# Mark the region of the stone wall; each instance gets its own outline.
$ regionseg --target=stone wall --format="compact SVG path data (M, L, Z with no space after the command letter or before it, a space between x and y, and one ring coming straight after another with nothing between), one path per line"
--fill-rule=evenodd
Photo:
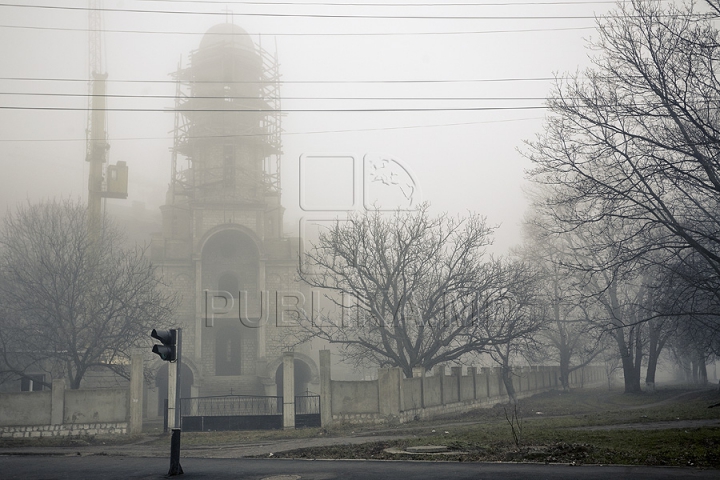
M64 380L60 379L53 380L51 390L32 392L21 392L0 394L0 437L13 437L13 438L127 433L131 431L137 433L142 430L142 354L137 353L132 356L132 363L130 388L107 388L66 390Z
M129 414L128 389L113 388L115 389L77 390L64 390L64 405L63 424L88 424L126 422Z
M118 422L115 423L75 424L43 425L35 426L13 426L0 427L0 438L25 438L38 437L61 436L76 436L106 434L126 434L128 431L128 422Z
M507 402L507 393L500 376L500 368L482 368L479 374L476 368L452 367L450 376L446 374L444 367L437 367L431 376L420 369L415 369L413 378L404 378L399 368L382 368L378 370L378 380L368 381L330 381L330 354L320 355L321 384L328 384L329 398L321 402L321 414L324 424L335 422L362 423L378 423L389 422L402 423L419 419L426 419L441 415L466 412L479 407ZM559 366L532 366L514 369L512 378L517 398L523 398L548 390L559 388ZM589 366L570 376L571 387L575 388L606 383L604 367Z
M0 426L7 425L24 425L33 426L50 424L51 412L51 391L47 390L46 391L30 392L21 392L0 394Z
M344 421L356 417L368 420L378 416L379 412L379 399L378 380L371 381L331 381L331 400L333 416L333 420ZM344 414L348 414L351 416L346 419Z

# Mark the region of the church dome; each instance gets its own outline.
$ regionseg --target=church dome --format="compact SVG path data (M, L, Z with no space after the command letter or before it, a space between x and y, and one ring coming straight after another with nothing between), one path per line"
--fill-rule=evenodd
M240 27L234 24L226 23L222 23L211 27L204 35L199 46L199 50L205 50L219 46L236 48L254 53L256 51L254 43L248 33Z

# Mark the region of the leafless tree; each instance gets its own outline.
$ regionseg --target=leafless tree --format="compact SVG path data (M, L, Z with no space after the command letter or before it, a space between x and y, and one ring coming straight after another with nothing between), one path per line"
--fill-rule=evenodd
M554 220L555 233L593 230L585 249L592 253L587 285L597 292L599 302L607 312L622 357L627 391L639 390L639 373L646 340L654 363L664 344L660 318L671 316L683 319L698 318L697 301L685 294L692 289L715 297L702 305L705 322L717 321L720 304L720 153L720 81L715 68L720 57L717 28L710 22L718 12L715 0L707 2L716 13L698 13L693 4L678 6L654 0L634 0L617 5L619 9L598 20L598 39L590 45L595 51L594 66L568 80L559 79L547 102L551 112L543 133L528 145L527 157L535 164L530 177L548 189L540 208ZM649 271L658 276L658 268L664 268L668 276L681 277L686 287L684 295L661 302L676 305L671 313L655 308ZM718 333L716 327L705 331L706 336Z
M537 300L543 308L536 309L544 315L544 327L539 333L544 339L535 353L536 357L557 362L560 368L560 380L564 391L569 390L570 373L591 364L605 347L604 332L593 320L596 316L594 303L582 288L583 274L566 264L572 257L571 245L566 244L569 234L558 235L547 232L542 220L537 216L527 218L524 226L525 234L524 244L518 252L526 262L532 265L538 276Z
M431 368L436 365L457 360L465 354L482 350L492 344L506 341L502 335L490 338L478 334L486 317L481 314L504 295L500 263L486 256L485 249L491 242L492 228L478 215L456 218L445 215L432 217L426 204L416 211L399 212L389 215L376 211L355 215L346 221L339 221L322 233L307 257L308 268L298 274L315 291L322 291L335 308L322 311L300 323L305 333L341 345L346 358L356 363L400 367L408 378L414 367Z
M599 39L590 46L597 52L593 67L567 81L559 79L548 101L551 113L544 132L530 145L528 156L535 165L531 175L534 180L553 189L553 195L546 196L546 203L566 228L610 218L622 221L624 240L642 238L648 240L630 243L644 251L650 242L681 263L688 258L687 252L697 253L708 267L701 270L707 291L717 292L720 275L720 177L720 81L715 68L720 57L718 31L710 22L712 15L697 13L692 5L680 7L655 0L634 0L619 4L618 10L599 20Z
M148 344L150 329L170 324L176 298L161 283L143 248L124 248L121 232L106 218L99 236L89 235L87 213L84 205L68 200L23 205L7 214L0 235L0 323L0 345L3 349L2 360L7 370L21 375L30 366L40 366L67 378L71 389L79 388L84 376L90 368L105 367L125 376L131 347Z
M513 363L531 358L538 349L546 316L543 311L543 305L538 302L539 279L537 272L520 260L502 262L501 277L502 295L498 295L493 302L483 309L483 319L478 335L486 339L502 339L488 345L484 350L500 368L500 374L510 403L517 404L517 398L513 382Z
M566 230L557 216L552 213L542 216L536 226L544 231L546 245L554 237L559 237L554 241L562 243L562 255L555 258L562 268L572 273L576 294L573 301L580 305L597 333L611 336L621 357L626 392L637 392L641 391L640 378L645 342L644 323L649 319L647 305L649 288L646 262L636 252L652 253L652 249L645 251L634 244L639 238L626 238L626 220L607 216L600 220L576 225L574 229Z

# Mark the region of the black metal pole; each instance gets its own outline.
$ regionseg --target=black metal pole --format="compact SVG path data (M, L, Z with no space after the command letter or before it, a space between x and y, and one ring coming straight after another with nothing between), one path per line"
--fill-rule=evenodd
M167 476L179 475L184 473L179 461L180 453L180 448L181 428L172 428L171 443L170 468Z
M179 475L184 473L180 463L181 428L180 421L181 417L180 412L180 393L181 383L180 379L181 367L181 358L182 330L179 328L175 330L176 338L176 367L175 404L175 420L174 424L175 428L172 428L170 462L169 476Z

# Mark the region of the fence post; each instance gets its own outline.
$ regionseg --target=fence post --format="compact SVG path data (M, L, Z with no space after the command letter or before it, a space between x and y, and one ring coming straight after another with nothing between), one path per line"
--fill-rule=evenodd
M487 399L488 398L492 397L492 389L491 385L492 369L489 367L480 367L481 373L484 377L485 389Z
M421 378L420 385L420 404L421 408L425 409L425 371L424 367L413 367L412 372L414 378Z
M130 434L138 434L142 433L143 417L143 357L142 353L137 351L132 354L131 359L130 399L130 419L129 426Z
M65 379L55 379L52 381L51 402L51 424L56 425L64 424L64 411Z
M477 367L468 367L468 375L472 375L473 393L473 400L477 400Z
M293 352L285 352L283 355L283 425L284 429L295 429L295 396L294 373L294 356Z
M385 415L399 416L402 409L401 396L402 369L396 367L394 368L382 368L378 369L378 382L379 404L380 414Z
M440 399L440 404L445 405L444 381L445 371L445 366L434 366L434 376L439 376Z
M456 377L457 383L457 402L460 403L461 401L461 384L462 370L462 366L458 366L456 367L451 367L451 376Z
M328 350L320 350L319 354L320 386L320 404L321 426L324 427L328 426L332 421L332 400L331 367L331 352Z

